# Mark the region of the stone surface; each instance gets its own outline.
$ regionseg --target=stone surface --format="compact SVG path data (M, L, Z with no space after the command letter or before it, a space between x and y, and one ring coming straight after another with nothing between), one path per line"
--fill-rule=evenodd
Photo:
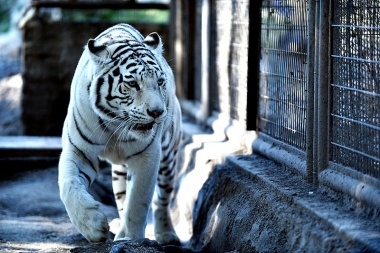
M193 216L193 236L191 240L191 245L193 249L209 252L230 251L235 250L240 252L380 252L380 222L376 215L370 216L363 212L357 212L342 203L342 200L329 197L327 193L304 184L300 178L279 167L272 162L257 155L251 155L234 158L229 158L227 163L217 166L198 194L198 198L195 204Z

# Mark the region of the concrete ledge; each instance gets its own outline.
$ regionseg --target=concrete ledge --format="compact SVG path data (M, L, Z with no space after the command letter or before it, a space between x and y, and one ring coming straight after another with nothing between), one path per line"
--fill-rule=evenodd
M28 171L32 169L43 168L53 166L57 164L62 149L60 137L50 137L28 136L0 136L0 159L2 178L7 177L21 171Z
M376 208L380 210L380 189L374 187L362 181L357 180L353 178L331 169L323 170L319 175L319 182L337 191L342 192L358 201L363 202L367 205Z
M258 155L254 154L247 156L229 157L225 164L216 167L199 192L194 208L193 225L193 235L191 242L193 249L209 252L226 252L235 250L239 252L380 252L380 219L376 216L369 217L365 212L361 213L351 209L341 199L337 199L322 190L308 186L300 177L285 170L274 163Z
M0 158L23 158L30 157L57 157L60 155L62 148L61 141L61 137L48 137L26 136L0 136Z
M264 134L260 133L260 137L252 142L252 150L274 161L278 162L291 169L298 171L305 178L307 177L306 166L306 155L295 148L288 145L282 142L280 142Z

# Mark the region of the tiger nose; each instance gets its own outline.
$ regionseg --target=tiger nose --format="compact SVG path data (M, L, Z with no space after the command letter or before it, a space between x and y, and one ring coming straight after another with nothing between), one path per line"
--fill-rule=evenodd
M154 118L158 118L159 117L163 114L164 110L160 109L156 109L151 111L152 110L147 109L147 114L152 117Z

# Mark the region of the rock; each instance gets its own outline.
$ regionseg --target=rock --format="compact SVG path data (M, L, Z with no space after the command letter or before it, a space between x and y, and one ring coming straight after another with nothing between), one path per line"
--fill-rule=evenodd
M96 252L103 253L132 253L158 253L165 252L163 248L155 241L150 240L145 238L145 239L136 240L128 241L130 240L122 241L109 242L103 243L93 244L86 246L78 247L70 250L70 252L75 253L92 253Z
M182 252L186 253L195 252L189 249L183 248L178 246L170 245L159 245L156 241L145 238L144 239L119 241L94 244L88 246L78 247L70 250L70 252L75 253L92 253L96 252L103 253L147 253L172 253L176 252L180 253Z

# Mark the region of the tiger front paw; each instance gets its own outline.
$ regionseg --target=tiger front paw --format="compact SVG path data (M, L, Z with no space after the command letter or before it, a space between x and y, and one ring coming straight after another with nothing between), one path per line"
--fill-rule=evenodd
M79 206L73 210L68 210L69 215L71 220L74 225L85 238L90 242L102 242L108 240L109 228L107 218L105 214L99 210L99 204L95 204L91 206Z
M174 231L165 231L167 232L155 233L156 241L161 244L168 245L175 245L180 246L181 244L181 243L178 237Z

